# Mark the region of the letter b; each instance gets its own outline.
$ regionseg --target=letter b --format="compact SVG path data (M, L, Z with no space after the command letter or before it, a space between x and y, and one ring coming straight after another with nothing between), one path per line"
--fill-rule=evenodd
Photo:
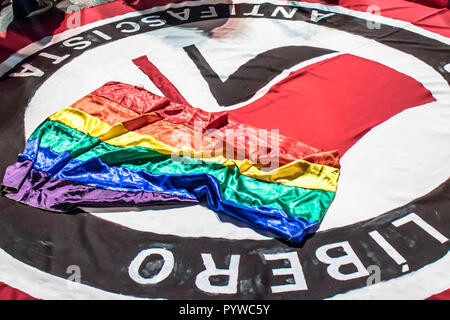
M331 277L341 281L344 281L361 277L370 275L366 269L353 250L348 241L343 241L345 242L334 243L326 245L319 247L316 251L316 255L319 260L320 261L326 264L328 264L327 271ZM330 257L327 252L331 249L341 247L346 254L338 257ZM356 267L356 271L352 273L348 273L344 274L339 269L342 265L352 264Z

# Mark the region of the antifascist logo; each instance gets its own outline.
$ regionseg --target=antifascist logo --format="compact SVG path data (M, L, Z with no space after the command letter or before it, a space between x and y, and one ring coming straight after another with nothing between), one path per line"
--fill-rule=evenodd
M107 291L136 297L180 299L187 298L214 299L227 298L308 299L329 298L337 295L385 297L384 287L409 285L404 274L439 273L449 249L449 191L448 168L436 168L435 162L445 163L446 152L437 153L435 159L424 164L425 157L416 149L420 146L432 152L445 146L445 138L429 132L429 127L449 133L439 119L450 116L445 108L450 96L448 85L450 77L446 69L449 47L448 39L378 16L337 7L297 2L217 3L191 2L150 9L55 35L52 43L42 48L36 47L31 55L10 69L2 65L4 73L0 81L4 99L2 105L9 122L18 124L6 130L4 136L9 146L1 156L2 168L10 164L23 147L24 139L49 115L109 81L119 81L142 86L158 94L164 94L166 84L172 86L192 105L211 111L229 110L238 120L247 117L255 125L267 120L283 134L307 140L311 145L343 151L342 175L336 198L318 232L299 245L267 237L198 206L180 209L154 210L138 209L132 212L95 211L56 215L2 199L0 247L15 259L58 277L67 278L67 266L78 266L81 284ZM163 82L141 71L133 61L141 57L153 64L165 78ZM295 125L284 126L288 118L298 119Z

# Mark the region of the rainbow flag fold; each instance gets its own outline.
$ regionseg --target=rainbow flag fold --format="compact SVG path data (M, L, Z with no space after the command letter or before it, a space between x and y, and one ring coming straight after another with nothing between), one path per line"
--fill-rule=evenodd
M335 194L339 175L339 156L336 151L324 152L288 137L264 131L230 120L227 112L210 113L188 105L178 104L149 92L142 88L116 82L110 82L71 105L53 114L40 125L28 139L23 153L18 156L18 161L7 168L2 185L5 195L9 198L35 207L58 212L69 212L75 208L100 207L133 207L147 205L190 205L204 202L216 213L228 215L253 227L294 242L301 242L305 236L317 230Z

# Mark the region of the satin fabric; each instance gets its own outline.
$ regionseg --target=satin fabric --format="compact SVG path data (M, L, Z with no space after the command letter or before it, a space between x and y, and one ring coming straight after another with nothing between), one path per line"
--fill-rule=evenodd
M104 148L102 143L73 160L68 151L58 153L47 148L45 143L39 143L39 138L28 141L26 151L19 159L34 160L34 168L46 172L53 178L69 179L81 183L118 191L135 191L142 190L152 192L165 192L173 196L195 199L195 194L187 186L193 186L211 183L208 178L214 178L224 199L236 203L255 208L264 207L277 209L285 212L289 215L301 217L309 221L317 222L321 220L335 193L324 191L291 187L259 181L239 174L237 168L224 167L219 164L211 164L206 167L198 164L192 159L184 158L179 162L173 162L170 157L163 158L155 152L147 149L141 148L114 149ZM53 146L59 145L57 141L51 140Z
M162 154L181 155L223 164L225 166L237 166L241 174L268 182L278 183L291 186L329 191L336 191L339 169L323 165L315 164L302 160L297 160L272 171L263 171L256 167L249 159L239 160L228 159L222 156L214 156L208 151L204 151L196 152L190 148L180 149L174 148L165 144L151 136L128 131L121 123L111 126L97 118L77 109L67 108L56 113L48 118L52 121L58 122L105 142L111 145L123 148L140 146L152 149Z
M194 137L195 131L191 128L182 124L179 124L166 121L154 112L145 114L146 115L151 115L158 118L158 121L149 122L147 117L141 121L142 115L120 105L103 97L97 96L93 94L89 94L70 106L73 108L80 110L97 118L112 126L121 123L130 131L134 131L141 134L151 135L160 141L173 147L181 143L185 146L195 149L197 151L214 148L219 141L219 139L200 134L201 136L200 143L194 143ZM179 139L179 137L187 137L191 139Z
M27 155L21 155L19 162L26 165L10 165L6 173L5 181L12 181L11 177L21 177L22 182L17 193L7 193L6 196L14 200L33 206L55 211L65 211L80 206L94 206L99 205L103 206L102 199L106 201L105 206L116 205L128 207L133 205L152 204L151 198L158 203L182 202L189 205L190 200L159 193L141 191L137 192L116 192L106 189L78 184L70 180L50 178L45 172L30 168L26 161L34 166L32 161L25 159ZM213 211L229 215L254 227L268 232L294 242L301 242L305 235L315 232L318 228L319 223L307 221L300 217L290 216L279 210L268 208L251 208L222 199L218 185L213 177L204 174L200 179L208 179L209 183L192 179L192 190L197 199L206 199L207 204ZM191 183L182 178L179 182L186 186ZM41 158L36 153L36 159ZM163 182L167 177L162 177Z
M122 123L127 130L142 134L150 135L162 142L172 147L186 147L194 149L195 151L224 149L222 153L226 155L231 146L233 152L251 160L257 166L265 168L276 160L281 166L301 158L303 160L313 163L339 168L339 156L337 151L322 152L307 149L304 145L296 141L291 141L285 137L275 136L269 134L263 139L256 134L256 128L230 123L220 130L216 130L210 133L206 132L199 132L181 123L173 123L165 120L155 112L148 113L143 115L137 113L103 97L89 94L70 106L102 120L112 126ZM243 136L253 135L251 139L242 139ZM261 153L261 149L266 151Z
M300 158L311 163L321 164L333 167L339 168L339 156L337 151L312 153L318 150L298 151L299 147L304 148L299 142L293 142L284 137L276 136L277 141L270 140L270 135L265 139L258 139L257 135L243 141L236 134L243 133L251 134L249 127L230 123L221 131L215 131L211 134L199 132L183 124L166 121L155 112L148 113L144 115L139 114L103 97L89 94L70 106L74 108L80 110L102 120L111 126L121 123L129 130L141 134L150 135L162 142L172 147L186 147L194 149L195 151L224 149L222 153L226 155L231 145L233 152L253 161L256 166L264 168L276 161L282 166ZM258 142L258 147L251 144ZM258 151L263 150L267 151L263 153Z
M111 82L50 117L38 127L27 142L25 150L18 158L18 162L7 169L2 188L11 199L49 210L66 212L78 207L129 207L164 204L189 205L205 201L213 211L236 218L254 227L295 242L300 242L306 234L316 231L335 194L339 172L339 156L336 151L323 152L289 137L273 135L259 137L254 128L230 120L227 112L209 113L186 104L179 104L151 93L142 88ZM278 156L281 166L270 172L267 160L273 160ZM201 145L192 142L200 135Z
M206 137L209 129L215 129L214 134L222 140L225 133L227 133L227 138L233 138L233 134L241 135L244 131L248 137L250 131L257 129L237 122L231 119L228 112L216 112L212 113L184 104L170 102L153 104L154 99L163 98L150 93L154 98L147 101L143 97L143 88L117 82L109 82L88 96L86 100L80 101L71 106L77 108L99 118L109 124L114 125L118 123L115 112L104 111L99 113L97 109L103 108L108 109L112 103L125 110L145 110L159 115L164 121L173 125L182 125L185 131L197 129L199 124L201 133ZM248 153L252 150L256 150L258 146L265 146L269 152L269 158L276 157L280 165L284 165L294 160L301 159L311 162L339 168L339 154L337 150L324 152L292 138L277 134L275 141L266 142L260 139L246 139L243 145L233 139L234 149L244 150L246 159L257 159L261 155L257 152ZM102 99L108 101L104 103L95 102L94 113L91 113L92 108L88 108L90 97L94 100ZM166 143L172 146L169 138ZM143 113L136 112L135 117ZM123 118L122 121L128 120L130 118Z
M22 162L18 162L16 166L10 166L5 174L5 179L3 185L7 192L6 196L11 199L21 202L31 206L53 211L62 212L67 212L79 207L128 207L132 208L143 205L152 206L165 205L163 206L174 205L178 206L198 204L197 199L191 199L175 196L165 193L137 191L118 191L100 188L93 186L80 184L70 180L56 179L51 179L45 172L37 170L32 170L33 166L33 162L28 159ZM15 180L16 177L20 177L20 185Z
M156 95L140 87L118 82L109 82L91 93L98 96L106 98L136 113L141 114L157 110L170 104L170 99Z

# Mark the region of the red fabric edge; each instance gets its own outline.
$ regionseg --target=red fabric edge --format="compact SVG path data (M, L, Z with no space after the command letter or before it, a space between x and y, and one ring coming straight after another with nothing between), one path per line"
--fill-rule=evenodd
M175 102L180 104L189 105L189 104L173 84L161 73L157 67L148 60L147 56L142 56L131 61L142 70L162 92L164 96Z
M40 300L18 289L12 287L2 282L0 282L0 300Z
M450 300L450 289L449 289L440 293L433 295L430 297L425 300Z
M41 299L36 298L18 289L12 287L2 282L0 282L0 300L41 300ZM425 300L450 300L450 289L447 290L437 294L433 295Z

